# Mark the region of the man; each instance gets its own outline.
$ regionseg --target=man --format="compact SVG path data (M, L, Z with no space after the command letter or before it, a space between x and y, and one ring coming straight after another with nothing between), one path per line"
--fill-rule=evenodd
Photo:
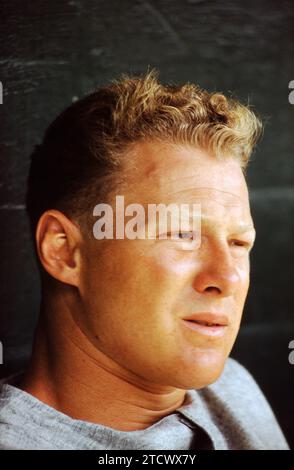
M288 449L287 444L269 406L254 380L242 366L228 358L238 331L249 282L249 253L253 245L255 234L243 172L260 131L260 123L250 109L220 94L207 92L190 83L180 86L165 86L159 83L155 72L151 71L142 77L123 77L69 107L49 127L42 143L33 153L28 186L27 203L42 279L42 303L31 362L25 373L9 379L1 386L0 441L2 448L31 449ZM123 196L126 207L136 204L145 209L151 204L176 207L191 205L200 209L201 229L194 233L194 222L189 218L184 230L172 233L170 220L162 232L162 223L155 221L155 237L146 237L151 221L137 226L137 237L126 237L118 218L117 196ZM96 227L99 204L110 207L117 225L113 231L107 218L98 237Z

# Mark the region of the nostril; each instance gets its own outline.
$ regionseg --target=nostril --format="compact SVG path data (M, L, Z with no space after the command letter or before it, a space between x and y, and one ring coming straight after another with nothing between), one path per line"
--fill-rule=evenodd
M205 288L205 292L212 293L216 292L215 291L219 293L222 291L217 287L213 286L209 286Z

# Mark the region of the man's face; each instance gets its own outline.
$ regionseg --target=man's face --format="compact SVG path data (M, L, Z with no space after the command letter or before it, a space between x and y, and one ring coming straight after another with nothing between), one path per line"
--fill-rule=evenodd
M93 239L84 246L80 291L84 309L83 316L79 319L83 329L97 348L125 369L149 382L185 389L203 387L215 381L221 373L236 337L249 284L249 251L254 239L254 231L250 211L246 184L238 162L230 158L218 160L204 151L189 147L173 147L167 143L137 143L135 156L126 172L125 205L132 203L142 204L145 208L148 203L177 204L201 204L201 243L199 247L190 249L188 239L101 240ZM193 315L199 319L207 318L222 322L222 327L205 326L185 320Z

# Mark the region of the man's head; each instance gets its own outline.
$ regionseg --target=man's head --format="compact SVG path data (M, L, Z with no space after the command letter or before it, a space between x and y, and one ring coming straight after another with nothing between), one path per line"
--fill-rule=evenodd
M74 104L58 117L49 128L42 143L33 155L29 181L27 204L33 230L36 234L36 245L47 288L53 296L64 289L67 304L81 330L97 348L121 366L150 382L186 389L202 387L218 379L237 334L249 283L249 252L254 240L254 231L243 172L260 130L260 123L249 109L219 94L210 94L191 84L180 86L162 86L152 72L141 78L124 78ZM93 209L96 204L108 202L113 205L117 194L124 194L126 204L201 204L201 245L195 249L191 247L189 238L96 240L93 236ZM221 327L200 326L199 322L221 323ZM193 316L199 323L187 322Z

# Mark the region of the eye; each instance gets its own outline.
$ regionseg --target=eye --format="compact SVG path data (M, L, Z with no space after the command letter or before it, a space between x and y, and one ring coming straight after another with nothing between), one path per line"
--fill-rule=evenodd
M193 240L193 235L194 235L192 231L186 231L188 232L183 231L181 232L170 232L167 234L167 238L169 239L182 240Z
M230 245L237 248L244 248L248 250L250 250L252 246L252 244L247 241L243 240L240 240L234 239L230 241Z
M197 232L193 231L179 231L164 233L160 234L158 238L162 240L168 240L169 246L173 248L178 249L185 251L193 251L197 250L200 246L201 241L201 237Z

